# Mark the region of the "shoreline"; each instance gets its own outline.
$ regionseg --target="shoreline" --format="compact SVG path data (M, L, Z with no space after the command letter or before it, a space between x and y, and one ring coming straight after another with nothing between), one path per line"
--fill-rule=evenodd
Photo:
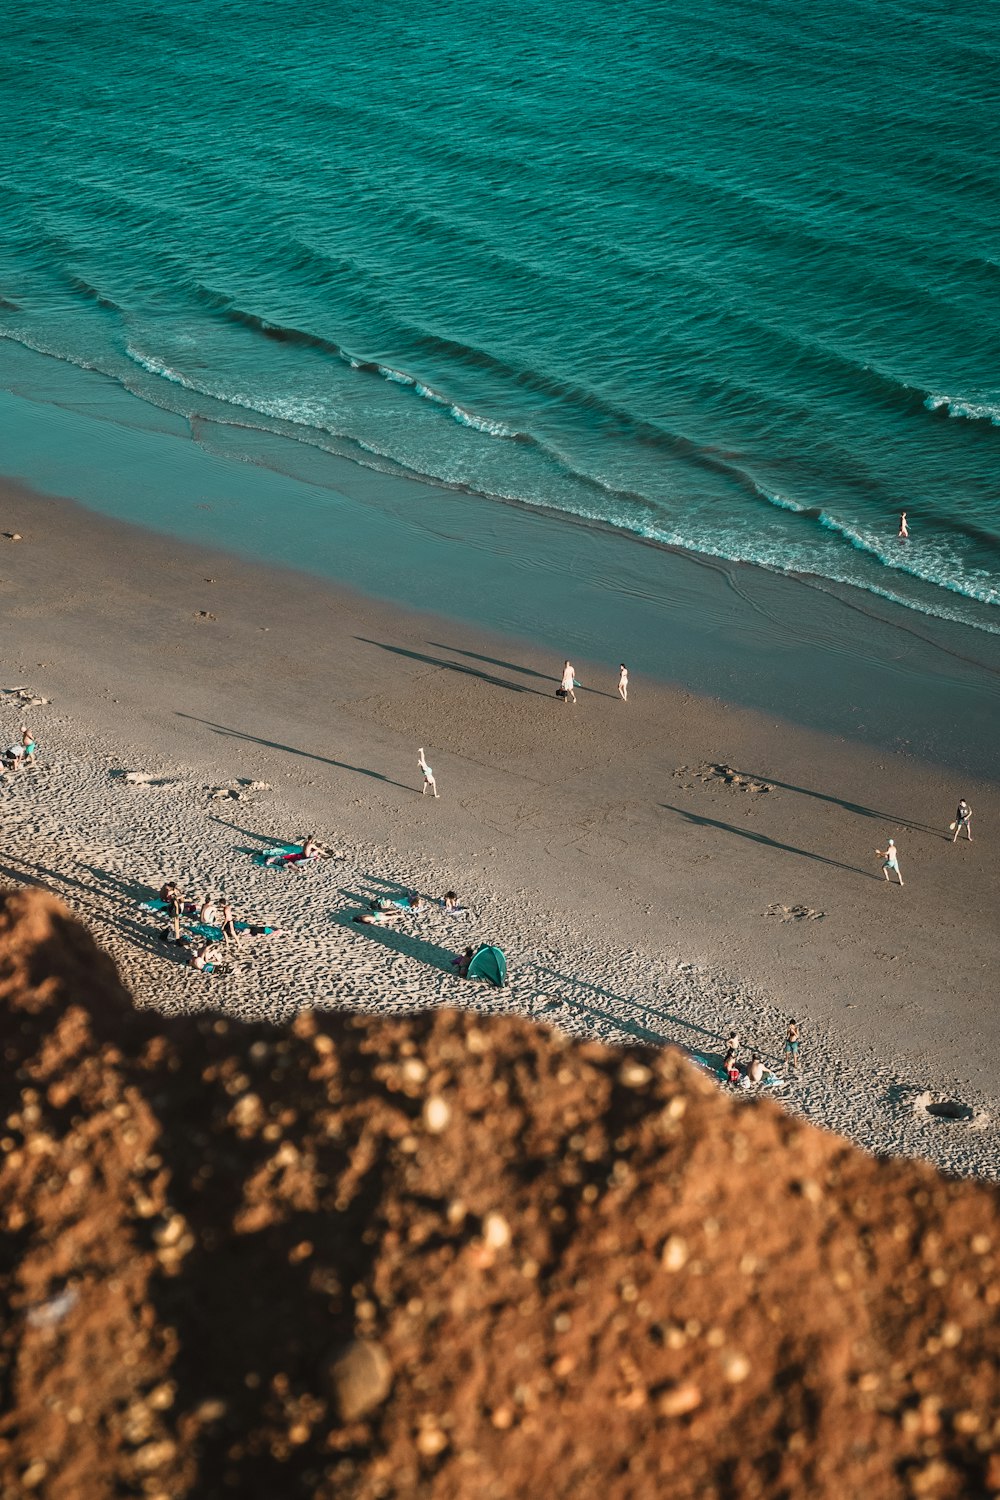
M995 728L1000 710L1000 636L914 611L854 588L669 548L602 524L511 502L496 502L413 478L391 477L269 433L241 434L258 445L237 456L224 424L200 420L195 434L185 419L148 405L103 377L34 354L50 384L29 393L0 389L0 426L6 433L5 469L34 493L60 495L103 517L269 567L285 569L409 612L430 609L457 626L614 667L626 655L632 674L830 733L949 766L962 774L996 778Z
M1000 1043L1000 1020L986 988L997 959L996 874L987 836L955 849L943 836L958 794L969 796L979 833L997 825L1000 790L907 754L890 754L634 675L629 705L618 703L613 675L578 660L586 688L574 709L552 697L561 661L541 646L391 606L303 574L265 567L98 517L73 504L6 488L0 499L0 529L21 531L23 542L3 542L4 689L25 686L53 703L28 711L41 745L39 770L2 784L5 877L44 879L96 926L144 1003L190 1003L191 979L129 927L135 889L175 875L196 888L207 881L256 919L287 918L296 932L223 986L194 990L196 1002L259 1016L315 1000L372 1007L473 1002L434 961L345 929L342 917L360 876L470 894L489 925L469 941L500 935L520 979L510 996L529 1015L590 1034L684 1040L741 1021L750 1047L756 1027L770 1059L780 1055L781 1017L803 1019L808 1075L794 1107L876 1150L922 1151L952 1170L993 1173L992 1133L913 1123L901 1102L923 1087L998 1111L990 1090ZM271 871L262 885L243 847L301 836L311 826L345 851L347 881L328 882L314 910L314 881L276 890ZM266 780L276 790L239 799L220 827L203 787ZM895 832L907 887L887 889L871 850ZM441 788L441 802L419 798L416 745L424 744ZM142 770L169 778L166 788L122 788L111 770ZM0 703L9 743L25 710L7 694ZM546 1004L545 967L572 998ZM295 897L290 913L261 909L272 900Z

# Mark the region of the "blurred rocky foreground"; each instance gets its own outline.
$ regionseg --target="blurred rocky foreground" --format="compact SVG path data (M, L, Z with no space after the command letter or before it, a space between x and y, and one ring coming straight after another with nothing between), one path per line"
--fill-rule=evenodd
M401 1018L303 1014L287 1032L206 1018L171 1022L134 1008L110 961L57 903L40 893L12 893L0 907L0 995L3 1031L0 1495L71 1500L142 1497L519 1497L970 1497L1000 1492L997 1305L998 1195L991 1187L948 1182L917 1164L875 1161L769 1105L729 1101L676 1055L581 1046L530 1024L445 1012ZM192 996L211 1000L211 982L192 976Z

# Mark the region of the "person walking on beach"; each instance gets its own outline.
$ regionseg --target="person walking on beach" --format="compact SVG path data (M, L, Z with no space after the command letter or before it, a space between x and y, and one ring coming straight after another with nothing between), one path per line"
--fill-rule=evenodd
M799 1066L800 1031L797 1021L793 1020L788 1025L784 1047L784 1053L792 1070L798 1074Z
M421 795L425 795L430 788L435 798L439 796L433 771L426 761L423 747L418 750L418 764L423 776Z
M894 870L901 888L904 884L898 864L898 852L894 840L890 838L886 850L875 850L878 856L883 859L883 871L886 882L889 882L889 871Z
M628 669L623 662L620 667L618 686L618 693L623 702L627 702L628 694Z
M908 523L907 518L907 514L904 510L900 515L898 535L899 540L904 541L909 539Z
M560 689L564 704L571 702L576 703L575 689L575 671L571 662L566 659L561 678Z
M952 843L956 842L964 827L969 842L971 842L971 823L972 809L963 797L957 807L955 821L950 825L954 832Z

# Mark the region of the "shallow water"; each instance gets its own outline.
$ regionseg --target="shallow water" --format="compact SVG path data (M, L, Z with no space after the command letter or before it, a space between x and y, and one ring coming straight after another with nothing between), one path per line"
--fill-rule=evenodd
M1000 632L1000 414L996 103L1000 18L994 6L822 1L810 7L717 0L689 12L649 3L475 7L457 0L419 11L231 3L198 10L170 0L143 14L117 0L84 10L59 0L44 11L17 4L7 19L1 182L7 230L0 253L0 335L37 351L106 373L154 408L181 415L208 449L259 460L267 432L392 473L425 476L468 491L464 524L474 534L488 504L506 498L600 520L643 537L854 585L928 613ZM334 504L309 518L315 541L337 524ZM906 508L913 540L895 541L897 513Z

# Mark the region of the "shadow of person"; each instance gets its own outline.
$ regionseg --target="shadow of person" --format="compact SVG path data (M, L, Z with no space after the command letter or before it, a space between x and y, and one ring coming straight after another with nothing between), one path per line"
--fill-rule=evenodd
M418 662L454 672L461 675L479 680L515 693L547 696L536 689L523 684L509 681L494 674L488 673L462 663L363 637L355 636L356 641L374 646L381 650Z
M688 822L701 827L712 828L750 841L762 846L873 879L881 878L872 872L814 852L791 845L754 830L747 829L664 803L659 803L660 807L683 818Z
M398 782L382 773L372 769L353 765L334 758L266 739L232 727L221 725L181 711L175 711L176 716L204 725L219 735L258 745L292 755L308 759L371 778L407 791L417 790L414 786Z
M870 807L817 790L778 780L774 776L738 771L736 775L760 782L834 805L859 816L869 818L894 827L904 827L911 831L932 834L940 834L942 830L924 823L888 814Z

